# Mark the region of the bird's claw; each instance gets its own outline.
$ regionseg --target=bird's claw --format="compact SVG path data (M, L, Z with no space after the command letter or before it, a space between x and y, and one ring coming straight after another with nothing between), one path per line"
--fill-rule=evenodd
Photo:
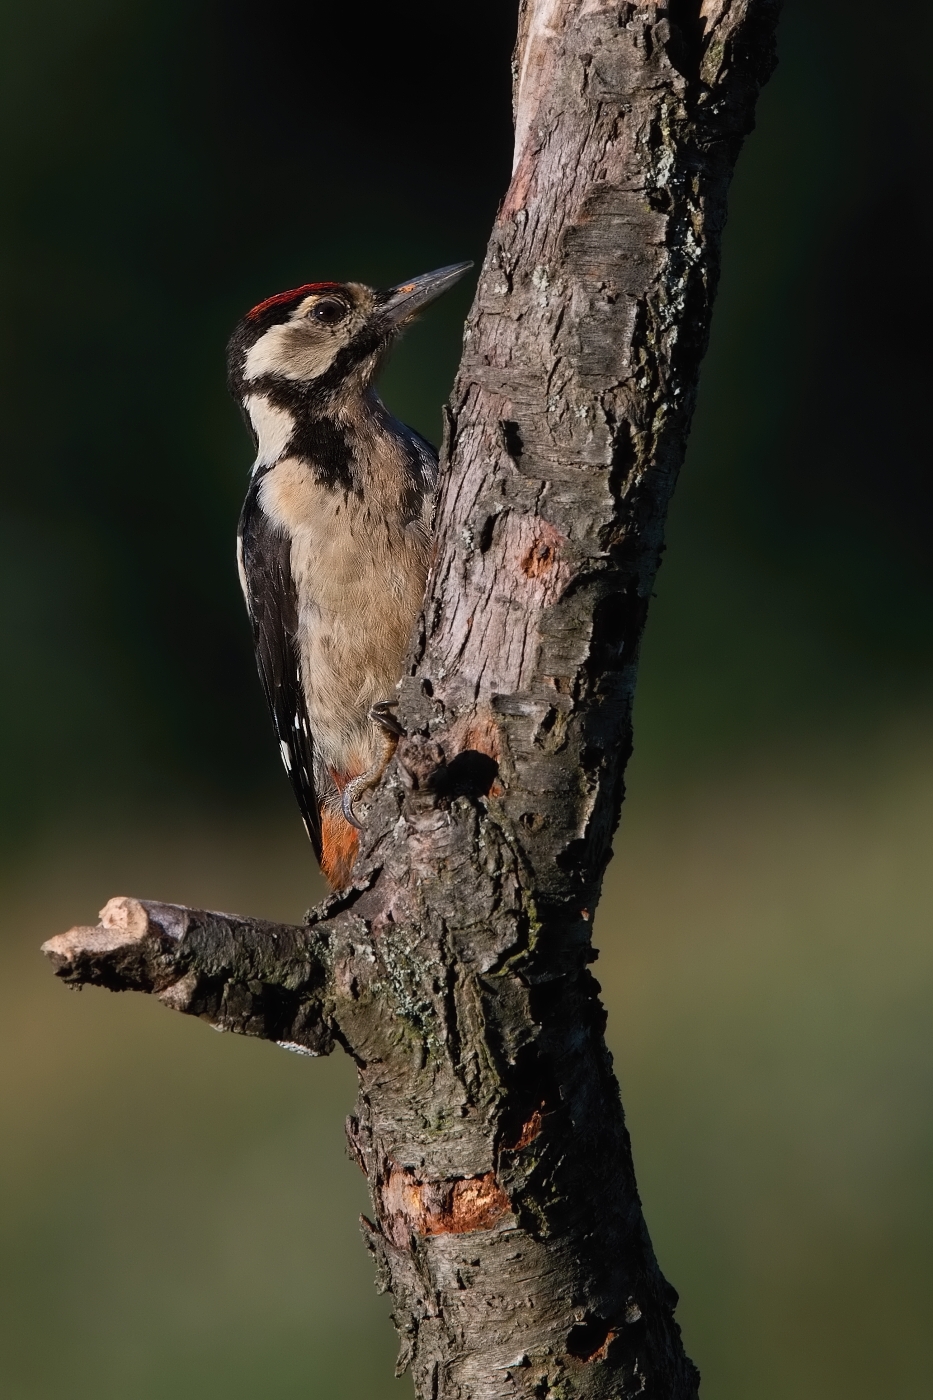
M361 778L357 778L346 784L341 794L341 804L342 812L347 822L358 830L363 830L362 825L355 815L353 808L353 803L361 788L365 786L365 779L369 776L363 774Z
M368 715L369 719L387 734L397 740L405 736L405 731L392 711L398 707L398 700L387 700L374 703L370 708Z
M362 825L355 815L354 806L356 799L365 792L375 787L381 779L394 753L399 739L406 734L393 712L399 703L393 699L374 703L367 714L369 718L383 733L385 744L383 756L368 772L348 781L341 794L341 808L346 821L358 830L362 830Z

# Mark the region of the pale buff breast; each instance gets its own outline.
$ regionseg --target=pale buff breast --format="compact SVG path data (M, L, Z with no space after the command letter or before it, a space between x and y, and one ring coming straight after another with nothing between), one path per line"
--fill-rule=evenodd
M412 628L422 602L430 549L429 535L421 519L406 524L393 483L374 481L364 497L320 484L304 463L286 458L265 475L260 488L261 507L292 539L290 564L299 599L299 639L302 675L317 756L322 766L344 774L366 771L376 759L382 744L367 714L373 702L394 698Z

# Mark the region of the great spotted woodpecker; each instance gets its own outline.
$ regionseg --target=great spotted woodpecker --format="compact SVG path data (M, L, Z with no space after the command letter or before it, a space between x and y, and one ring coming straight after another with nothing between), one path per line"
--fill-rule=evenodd
M251 430L257 453L238 529L239 574L252 624L259 670L281 751L312 845L328 881L337 889L346 885L359 846L355 800L381 778L399 736L392 700L413 626L422 603L430 555L437 454L428 442L388 413L372 384L395 335L423 307L460 279L472 264L461 262L380 292L358 283L312 283L271 297L249 311L233 332L228 349L229 383Z

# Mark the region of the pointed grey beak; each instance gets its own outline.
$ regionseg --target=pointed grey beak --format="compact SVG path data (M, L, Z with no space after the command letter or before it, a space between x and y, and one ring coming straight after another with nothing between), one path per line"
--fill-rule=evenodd
M392 325L399 325L413 316L422 308L460 280L473 265L472 261L465 261L422 275L377 294L377 302L383 314Z

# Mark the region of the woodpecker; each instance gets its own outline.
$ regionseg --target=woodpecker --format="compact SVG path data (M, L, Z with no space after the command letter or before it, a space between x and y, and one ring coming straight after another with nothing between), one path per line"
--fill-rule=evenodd
M430 556L438 455L428 441L388 413L372 383L396 335L422 308L458 281L473 264L454 264L380 292L360 283L313 282L271 297L251 309L234 330L228 349L229 386L244 414L257 450L238 529L238 567L252 627L259 672L286 768L316 857L333 888L347 885L359 842L355 802L381 778L401 731L391 710L404 655L423 598Z

